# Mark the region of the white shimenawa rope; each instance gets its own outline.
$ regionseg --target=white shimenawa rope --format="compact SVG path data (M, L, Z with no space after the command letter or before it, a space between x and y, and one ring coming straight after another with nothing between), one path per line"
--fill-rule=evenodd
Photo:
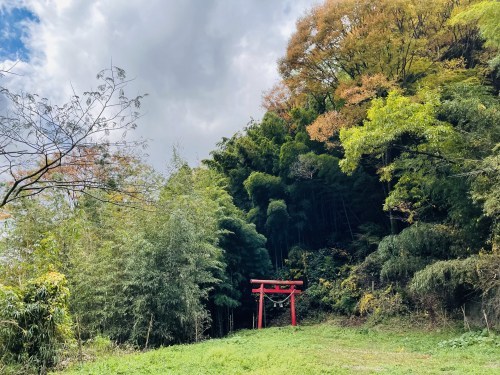
M286 298L281 301L276 301L274 300L265 293L264 292L264 296L276 305L277 304L281 305L287 301L295 292L295 290L293 290Z

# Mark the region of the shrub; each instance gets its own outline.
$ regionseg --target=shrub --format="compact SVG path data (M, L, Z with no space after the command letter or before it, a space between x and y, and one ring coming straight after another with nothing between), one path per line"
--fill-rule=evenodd
M368 255L358 267L357 272L360 287L369 288L373 285L381 283L387 285L394 283L405 285L413 276L417 272L439 259L446 259L450 254L452 246L451 235L451 229L443 225L423 223L417 223L405 229L397 235L390 235L383 238L380 242L376 251Z
M333 308L338 312L349 315L355 313L358 302L362 295L362 291L359 285L359 277L357 274L357 266L351 267L346 266L344 272L348 273L345 278L341 278L342 281L336 281L333 285L330 295L333 301Z
M21 298L18 290L14 288L8 287L0 284L0 356L1 362L7 363L11 362L15 359L13 353L21 344L21 342L16 341L16 338L22 331L16 319L20 310L21 302Z
M388 286L385 290L376 290L372 292L365 292L360 299L358 305L358 311L360 315L371 315L376 318L394 316L405 312L407 309L403 302L402 294L394 290L392 286Z
M480 254L463 259L459 259L435 262L415 274L409 285L412 292L416 294L419 299L426 295L436 295L437 299L445 301L449 307L455 307L464 303L474 296L480 296L483 310L485 314L489 315L492 323L499 321L500 315L500 254Z
M500 253L495 253L493 254L479 254L477 267L476 268L478 275L477 285L482 292L482 302L484 311L490 316L491 322L495 322L500 329Z
M5 287L1 288L0 319L3 323L0 331L2 356L5 360L16 362L35 369L42 374L46 373L47 369L57 364L65 344L71 341L73 337L71 321L68 309L69 290L66 285L66 277L58 272L49 272L36 279L30 281L19 291Z
M358 301L361 296L361 290L358 284L358 277L355 271L356 267L349 266L345 265L336 269L335 277L327 278L311 279L309 286L301 298L301 303L309 309L314 309L329 312L334 311L343 314L349 315L355 312Z
M451 245L449 229L442 225L438 225L423 223L417 223L405 229L397 235L393 235L383 238L378 247L377 253L382 263L380 274L381 280L392 281L406 281L410 279L414 273L422 269L427 265L438 259L446 259L449 255Z
M431 292L442 293L454 293L460 286L467 286L471 288L478 284L478 279L476 271L478 257L474 256L463 260L459 259L444 261L439 261L432 264L420 271L416 273L410 283L410 290L419 293L427 293Z

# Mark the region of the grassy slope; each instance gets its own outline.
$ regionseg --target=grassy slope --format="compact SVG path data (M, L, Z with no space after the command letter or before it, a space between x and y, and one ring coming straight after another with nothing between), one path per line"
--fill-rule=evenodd
M458 335L449 331L445 333L408 330L401 332L361 328L344 328L331 324L322 324L313 326L277 328L272 328L259 331L242 331L228 338L208 341L199 344L174 346L139 354L116 355L67 370L65 374L237 374L368 374L372 373L395 374L500 374L500 347L475 345L467 348L440 348L437 343Z

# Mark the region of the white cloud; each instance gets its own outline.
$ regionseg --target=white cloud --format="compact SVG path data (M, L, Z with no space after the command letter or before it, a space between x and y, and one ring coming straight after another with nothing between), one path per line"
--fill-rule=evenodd
M125 69L130 76L137 77L129 89L131 95L145 92L150 93L143 106L145 115L140 122L136 135L151 139L148 151L151 163L162 170L169 157L172 145L180 143L184 156L193 164L207 156L221 137L231 135L245 126L251 117L258 118L263 114L260 105L262 91L271 87L278 79L276 61L285 51L287 40L294 28L295 20L316 2L311 0L160 0L153 1L123 0L92 1L84 0L46 1L26 0L27 6L36 13L41 22L31 25L31 36L27 42L32 54L31 63L21 63L16 68L24 77L11 78L9 84L50 96L55 101L64 101L70 93L70 82L80 92L95 86L95 74L112 63Z

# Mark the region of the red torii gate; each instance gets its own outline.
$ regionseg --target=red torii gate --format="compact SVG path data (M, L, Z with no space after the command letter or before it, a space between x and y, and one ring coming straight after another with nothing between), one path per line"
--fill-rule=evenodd
M295 299L295 295L301 293L301 291L294 288L299 285L303 285L303 281L264 280L252 279L249 281L253 284L260 284L260 287L252 289L252 293L259 293L258 329L262 328L263 307L264 301L264 294L288 294L290 299L291 318L291 322L292 326L296 326ZM265 288L264 285L274 286L274 288ZM281 288L282 285L289 286L288 288Z

